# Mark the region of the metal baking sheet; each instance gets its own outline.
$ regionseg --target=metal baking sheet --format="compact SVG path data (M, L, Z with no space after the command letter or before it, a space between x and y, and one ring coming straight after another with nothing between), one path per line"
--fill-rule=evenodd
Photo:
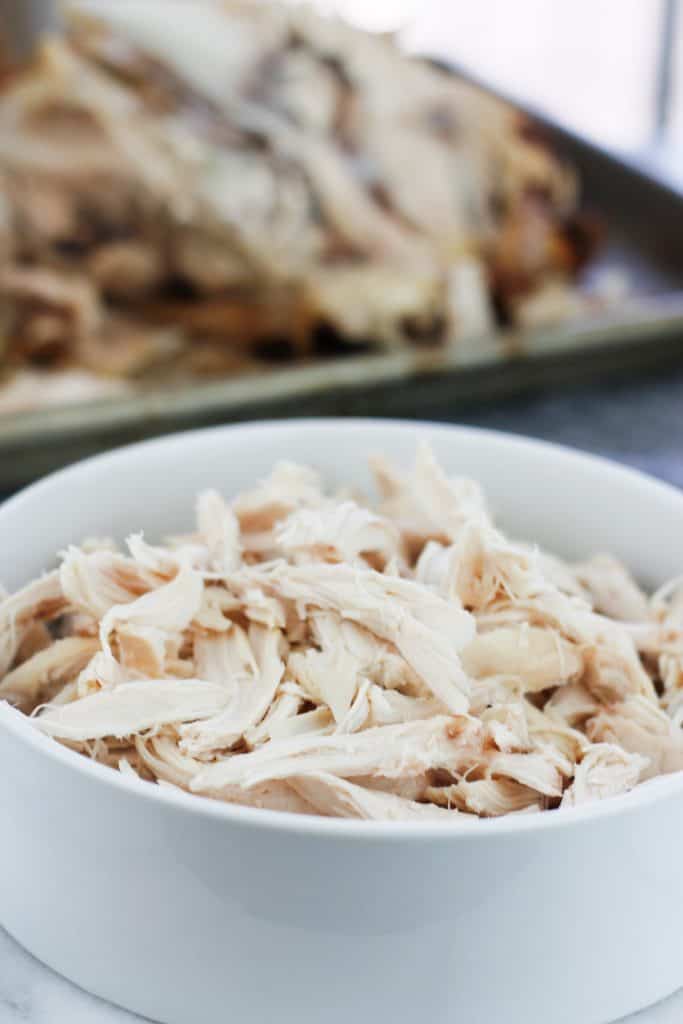
M585 206L597 212L605 222L608 242L593 268L625 271L632 285L628 297L608 313L533 332L502 332L463 341L448 349L337 356L304 365L265 368L256 373L182 386L150 387L125 397L0 418L0 489L6 492L56 467L108 447L198 425L275 416L335 414L451 416L466 405L524 391L588 380L600 373L624 373L683 361L683 196L587 142L548 124L544 125L554 146L579 169Z

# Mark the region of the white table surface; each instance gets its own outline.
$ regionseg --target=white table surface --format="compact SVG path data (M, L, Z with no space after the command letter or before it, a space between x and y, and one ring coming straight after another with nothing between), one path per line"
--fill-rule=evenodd
M4 931L0 930L0 1024L134 1024L142 1019L91 996L61 978L35 960L15 943ZM683 1019L683 988L678 994L655 1007L627 1019L622 1024L679 1024ZM523 1024L523 1022L507 1021L503 1024Z

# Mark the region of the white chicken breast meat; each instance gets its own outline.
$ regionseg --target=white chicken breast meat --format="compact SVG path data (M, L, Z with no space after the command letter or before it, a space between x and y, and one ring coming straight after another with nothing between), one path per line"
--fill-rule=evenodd
M371 459L379 496L374 503L350 487L329 491L314 468L280 461L267 477L237 495L205 490L197 499L195 528L174 537L148 539L134 532L120 551L111 540L86 540L63 551L58 566L0 601L0 714L22 715L45 736L122 773L130 786L154 784L241 806L293 813L386 821L469 822L506 815L558 813L623 794L661 774L683 771L683 585L680 578L649 596L614 557L591 552L577 565L507 536L494 521L479 484L449 472L423 444L407 472L378 455ZM325 95L309 115L323 122L328 115ZM415 221L432 217L431 208L413 207ZM286 101L301 105L306 98L298 92Z

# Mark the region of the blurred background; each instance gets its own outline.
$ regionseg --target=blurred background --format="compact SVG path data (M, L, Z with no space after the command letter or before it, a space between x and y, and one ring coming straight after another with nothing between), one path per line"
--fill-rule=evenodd
M529 107L606 146L638 158L683 186L683 21L680 0L580 0L550 3L539 0L479 0L476 4L447 0L377 0L369 5L360 0L319 0L319 9L338 12L353 23L372 31L397 31L406 50L443 58Z
M683 190L683 2L676 0L555 0L479 0L475 3L438 0L318 0L319 9L339 12L352 23L371 31L395 31L407 51L441 58L513 99L670 183L678 191ZM616 375L597 373L595 384L574 389L569 395L556 391L518 401L495 402L496 407L463 411L461 421L531 434L611 455L683 485L683 376L648 374L643 382L640 370L636 380L620 381ZM629 198L634 204L643 201L636 189ZM677 256L683 269L683 238Z
M414 309L409 276L381 283L386 309L365 311L363 287L345 278L343 301L321 289L315 314L293 341L288 336L301 304L279 306L273 290L237 294L231 283L205 284L172 268L154 293L132 302L125 288L100 279L129 238L120 227L99 231L93 252L83 237L50 237L47 256L36 240L42 215L57 216L44 194L30 217L15 199L16 182L39 182L39 168L14 165L19 135L46 158L46 145L68 147L56 99L41 125L15 119L25 100L20 73L33 75L49 108L45 64L35 71L35 49L45 32L59 38L64 29L57 5L38 0L0 0L0 24L6 74L0 99L0 200L4 181L12 239L0 252L14 262L0 284L0 487L5 493L58 465L107 446L193 425L262 416L355 413L428 417L497 426L602 451L683 483L683 0L476 0L316 0L311 4L282 0L287 9L311 7L331 25L337 17L358 31L356 50L364 53L361 33L390 34L406 54L433 58L519 108L513 117L501 107L499 128L491 128L489 109L461 96L471 150L486 136L483 165L480 153L459 179L462 209L470 216L474 193L488 190L496 226L437 241L437 250L459 253L453 265L457 330L434 331L449 311ZM161 26L182 8L198 21L205 0L96 0L79 4L114 18L109 50L86 58L133 92L147 88L130 70L115 66L129 42L122 12L156 11L158 40L150 17L132 43L163 66L170 31ZM379 174L371 140L382 124L373 121L367 143L335 141L359 197L375 204L373 212L414 232L413 209L402 208ZM411 117L424 117L429 147L394 152L394 168L414 176L414 192L428 194L438 175L424 183L419 161L429 170L448 129L442 113L419 111L417 99ZM71 308L54 295L78 282L105 325L96 340L59 335ZM339 234L339 225L323 256L302 281L309 301L315 274L342 259L344 272L388 263ZM356 91L354 110L375 117L383 70L367 89L353 80L353 57L331 57L309 40L327 75L331 67ZM254 175L246 170L232 181L231 229L248 227L254 196L240 191ZM191 79L205 58L199 29L188 37L186 70ZM210 56L216 67L236 61L236 50L212 40ZM320 85L304 61L297 104ZM398 109L401 85L393 63L384 93ZM282 114L278 91L295 81L287 76L257 86L274 90L273 109ZM85 186L75 178L68 183L69 203L84 205ZM166 335L148 343L150 309ZM389 304L407 335L397 342ZM272 75L278 56L251 75ZM224 6L240 19L240 3Z
M455 0L314 0L311 5L322 13L340 16L353 25L370 32L396 32L402 46L409 52L445 59L505 94L603 145L641 159L683 187L683 16L680 0L579 0L548 3L543 0L479 0L476 4ZM7 31L25 51L34 33L43 25L56 23L59 4L40 0L0 0L0 14ZM161 4L175 0L150 0ZM304 0L284 0L293 5Z

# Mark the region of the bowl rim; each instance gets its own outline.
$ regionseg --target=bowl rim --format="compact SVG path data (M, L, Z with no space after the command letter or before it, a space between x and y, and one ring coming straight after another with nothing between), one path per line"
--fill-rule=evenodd
M294 814L290 812L244 807L168 786L159 786L124 774L72 750L40 732L23 713L0 700L0 729L5 729L27 748L91 780L121 790L136 799L148 800L183 813L222 820L233 825L292 834L367 841L405 840L480 841L492 837L513 837L521 834L561 830L632 814L683 792L683 771L650 779L626 794L572 808L531 814L520 813L489 819L456 814L453 821L375 821ZM292 430L328 430L352 432L380 426L419 437L421 431L447 436L475 437L520 450L554 453L566 461L609 473L615 479L634 484L683 507L683 493L674 486L643 472L598 455L584 452L562 445L509 432L419 420L361 417L304 417L298 418L226 424L180 432L119 447L82 460L51 473L18 492L0 506L0 530L3 516L39 499L56 484L87 475L95 466L126 461L131 453L170 447L226 433L254 434Z

